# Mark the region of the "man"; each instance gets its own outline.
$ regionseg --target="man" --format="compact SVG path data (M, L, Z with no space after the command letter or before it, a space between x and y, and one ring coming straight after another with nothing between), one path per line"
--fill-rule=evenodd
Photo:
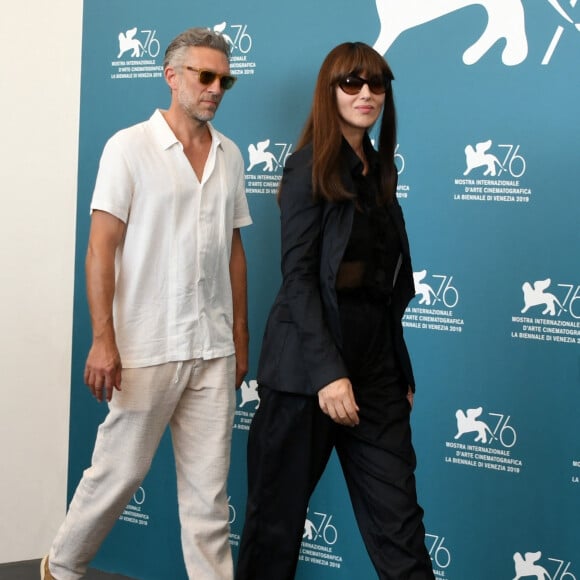
M235 387L240 385L248 369L246 262L239 229L251 223L244 187L244 163L238 148L210 124L224 94L235 83L229 68L229 46L223 37L203 28L185 31L173 40L165 52L164 75L172 93L168 111L156 110L149 120L115 134L103 151L91 206L92 215L86 264L88 298L94 339L86 363L84 380L98 401L107 400L110 410L98 432L91 467L84 472L66 518L41 566L41 579L71 580L81 578L95 553L145 476L166 426L170 425L176 465L183 553L189 578L197 580L230 579L233 574L229 537L226 485L235 402Z

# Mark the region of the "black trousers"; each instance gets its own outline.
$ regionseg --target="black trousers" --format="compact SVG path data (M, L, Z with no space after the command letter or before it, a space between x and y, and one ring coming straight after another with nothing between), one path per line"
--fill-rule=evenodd
M361 421L358 427L341 427L320 411L317 398L274 391L261 387L260 392L261 402L250 429L248 447L248 495L245 525L242 536L236 573L236 580L290 580L294 578L310 497L325 468L333 448L337 451L359 528L369 555L380 579L385 580L430 580L434 579L430 558L426 549L422 510L417 502L414 472L416 461L411 439L410 410L406 397L407 386L400 381L385 388L355 391Z

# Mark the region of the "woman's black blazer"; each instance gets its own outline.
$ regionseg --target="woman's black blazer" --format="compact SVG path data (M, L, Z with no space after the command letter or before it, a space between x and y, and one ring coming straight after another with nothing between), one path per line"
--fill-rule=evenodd
M322 388L336 379L348 376L341 354L341 332L335 284L337 272L351 232L354 208L352 201L336 203L313 199L311 172L312 148L308 146L295 153L287 160L283 175L280 200L281 212L281 254L282 284L268 317L258 367L257 380L259 384L275 390L313 396ZM414 390L414 382L410 358L404 341L401 321L405 308L415 294L408 241L401 207L396 199L387 207L399 233L402 251L400 264L390 304L395 350L405 378ZM347 190L354 190L352 172L359 161L351 150L350 162L344 165L343 177Z

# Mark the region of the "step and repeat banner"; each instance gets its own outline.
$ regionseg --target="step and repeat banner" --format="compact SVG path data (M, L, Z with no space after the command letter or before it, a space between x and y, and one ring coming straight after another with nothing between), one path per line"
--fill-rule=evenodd
M75 303L69 496L89 462L96 429L104 414L81 383L91 332L86 302L83 264L89 225L89 205L101 151L108 137L119 129L148 118L156 107L167 108L170 96L161 71L164 49L174 36L189 26L205 26L226 34L232 46L231 67L239 82L226 96L215 120L216 127L237 142L245 158L247 192L254 224L243 231L249 266L251 369L238 397L229 487L231 542L236 557L243 524L246 492L245 451L248 429L259 401L254 380L263 326L279 283L279 220L275 194L285 161L292 152L309 109L317 70L329 49L346 40L363 40L385 55L394 71L400 136L395 158L399 172L398 195L406 216L413 256L416 294L405 315L404 324L418 383L413 425L419 464L417 478L435 576L449 580L580 580L580 128L580 9L575 0L374 0L271 3L263 0L213 2L84 0L77 262ZM144 580L186 579L180 547L173 460L169 438L165 437L151 470L100 551L93 565ZM334 456L309 505L297 576L298 580L349 580L376 578L359 535L338 463Z

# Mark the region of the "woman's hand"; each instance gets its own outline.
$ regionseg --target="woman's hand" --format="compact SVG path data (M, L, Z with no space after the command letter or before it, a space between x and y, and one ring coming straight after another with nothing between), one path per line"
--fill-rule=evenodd
M334 421L339 424L347 426L354 426L359 424L359 419L358 414L359 408L355 400L351 382L346 378L342 378L336 380L322 388L318 393L319 404L322 411L330 417Z

